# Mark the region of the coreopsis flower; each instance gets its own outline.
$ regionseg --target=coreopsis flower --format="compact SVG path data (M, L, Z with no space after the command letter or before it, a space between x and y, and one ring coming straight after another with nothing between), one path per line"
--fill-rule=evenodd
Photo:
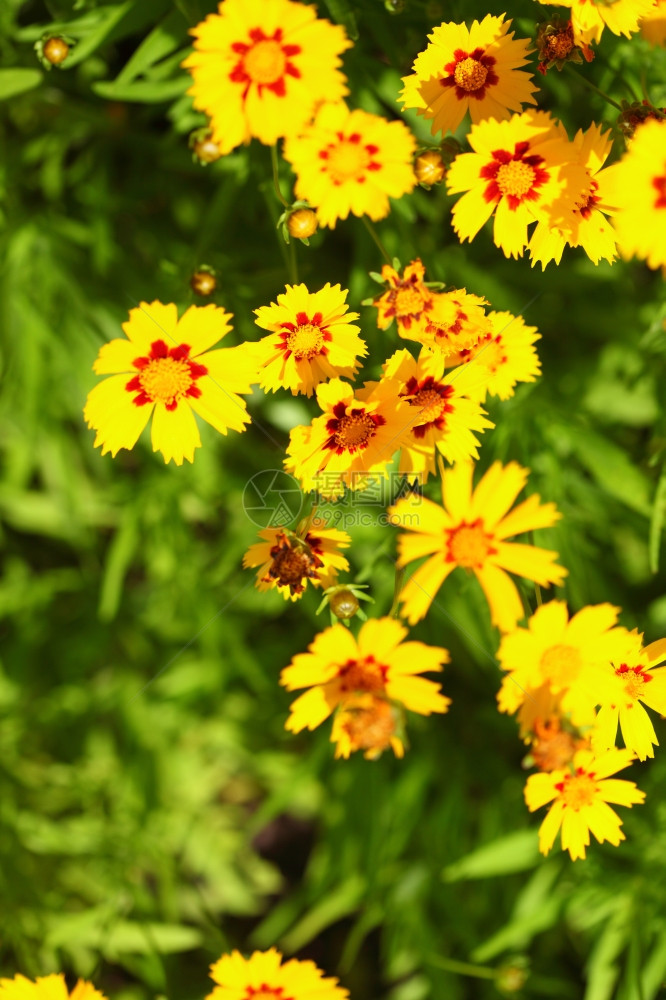
M335 758L348 759L351 754L360 750L364 751L364 758L368 760L377 760L384 751L390 748L396 757L403 758L405 750L403 740L400 734L403 726L402 713L400 708L383 697L370 693L362 693L350 699L340 706L334 717L330 742L336 743Z
M67 987L64 975L60 973L39 977L34 981L18 974L11 979L5 978L0 978L0 1000L105 1000L104 995L89 982L79 979L70 993Z
M191 306L179 320L176 305L154 301L130 310L128 321L121 325L128 339L116 339L102 346L93 367L97 374L110 376L90 391L83 414L89 426L97 431L94 444L114 456L121 448L132 449L152 415L151 436L153 451L160 451L168 464L173 459L177 465L193 460L194 452L201 444L195 413L224 435L231 429L242 432L250 421L246 405L240 394L249 394L253 383L257 381L256 368L247 345L215 350L208 350L229 332L231 315L213 304L202 307Z
M627 151L620 161L604 171L604 185L605 199L614 207L613 220L619 247L624 257L636 256L647 261L648 267L655 268L666 266L666 120L648 119L637 129Z
M538 0L549 6L563 6L571 9L571 17L575 44L580 45L594 41L599 42L605 27L617 35L624 35L628 37L637 30L641 19L649 12L655 0L580 0Z
M462 288L433 295L433 302L426 316L423 330L418 337L409 337L418 340L433 351L439 351L447 361L447 365L451 364L450 357L455 356L474 347L481 339L491 332L491 326L485 310L488 303L484 298L468 293Z
M224 155L254 137L266 144L273 144L281 137L298 133L309 123L317 105L324 100L339 100L348 92L344 75L340 71L340 54L351 45L342 27L316 17L315 6L284 0L222 0L215 14L210 14L190 31L195 36L194 51L182 64L192 74L193 84L189 91L195 108L209 115L212 137Z
M569 717L575 727L594 724L596 707L610 686L607 680L608 665L625 645L626 630L616 627L619 609L608 604L584 607L569 619L566 602L554 600L540 606L529 619L525 628L519 627L502 637L497 656L501 667L506 673L497 697L500 712L513 713L545 686L557 700L559 714Z
M525 789L525 798L528 809L532 812L551 802L553 803L539 830L539 845L541 853L548 854L560 829L562 849L568 850L572 859L585 858L585 849L590 843L590 830L599 843L607 841L616 846L626 838L621 829L622 821L608 803L630 807L644 802L645 794L632 782L610 777L628 766L635 757L629 750L612 749L596 757L591 751L581 750L575 755L572 767L533 775L528 778Z
M572 762L577 752L582 749L589 749L588 740L576 735L569 729L563 728L561 719L556 713L543 719L537 718L534 725L534 732L531 742L529 756L531 763L541 771L548 772L564 768Z
M420 115L432 122L431 133L456 131L468 109L473 123L489 118L504 119L513 111L520 111L525 104L536 104L533 94L537 91L530 75L520 68L527 63L530 40L514 39L514 33L509 31L513 21L488 14L481 22L474 20L470 29L463 23L446 22L435 28L429 37L430 43L414 62L412 75L403 78L404 88L400 99L405 108L417 108Z
M471 389L475 389L479 380L485 378L484 370L466 367L444 375L444 358L423 348L417 361L406 348L394 353L383 366L384 380L394 382L398 397L407 401L410 407L405 416L406 432L401 446L399 472L424 483L429 474L436 472L436 453L441 453L448 462L477 458L479 441L475 434L493 426L478 403L467 397ZM366 389L356 395L360 398L373 390L377 383L366 383Z
M532 234L529 245L532 267L538 260L544 270L547 263L552 260L559 264L566 245L582 247L592 261L597 265L602 258L611 263L616 259L616 243L614 230L603 211L603 166L612 148L612 143L609 132L603 133L600 125L594 124L585 132L579 130L573 141L573 149L585 171L587 180L573 209L574 226L569 230L561 229L542 220L538 222Z
M666 661L666 641L660 640L643 648L641 635L634 631L625 634L624 644L613 651L597 700L600 706L591 743L596 753L614 746L619 725L626 748L643 760L654 755L653 745L659 745L652 723L644 705L662 715L666 715L666 667L657 665Z
M349 992L340 986L336 978L325 978L321 970L311 961L301 961L294 959L283 961L283 957L274 947L264 952L256 951L247 959L237 951L224 955L210 966L210 974L216 985L205 1000L245 1000L250 997L256 1000L348 1000Z
M633 138L637 129L646 121L652 119L662 123L666 117L666 107L657 108L646 99L641 100L630 102L622 101L622 111L617 120L617 127L627 140Z
M348 570L350 565L338 549L347 548L351 542L350 536L344 531L319 526L315 521L310 526L296 532L287 529L269 528L259 531L259 537L265 540L251 546L243 557L243 567L248 568L259 567L255 585L262 592L276 587L285 599L296 600L302 596L309 580L313 586L326 588L334 585L338 572Z
M527 326L522 317L504 311L488 313L486 318L489 329L471 348L447 357L447 365L462 365L461 374L469 366L477 369L477 377L469 381L468 396L483 402L488 394L504 400L514 395L517 382L533 382L541 373L540 361L534 344L541 336L535 327Z
M424 282L425 268L420 259L416 259L404 268L402 276L392 266L385 264L382 268L381 275L388 288L372 302L377 310L377 325L380 330L387 330L395 320L399 335L404 338L420 341L424 334L429 312L433 307L435 294Z
M472 126L468 141L474 151L458 155L447 172L447 187L450 194L466 192L453 208L453 227L461 241L472 240L494 212L494 242L507 256L520 257L528 243L528 225L541 219L562 227L571 227L576 199L586 185L586 172L572 155L571 145L562 127L545 111L528 111L504 121L488 120Z
M324 497L338 497L346 486L351 489L361 488L366 473L384 474L393 455L401 446L409 426L409 404L398 397L394 384L378 383L363 401L356 397L352 386L336 378L327 383L321 383L316 390L317 400L324 414L314 418L310 426L298 426L291 431L285 468L300 480L304 491L317 490Z
M301 393L311 396L315 387L322 381L335 376L354 378L359 365L358 358L367 354L367 347L359 335L360 329L352 322L359 318L356 312L347 312L347 291L327 283L321 290L311 293L304 284L286 287L286 292L277 296L277 302L255 310L257 326L272 332L253 346L259 369L260 387L275 392L280 387L290 389L293 395Z
M296 137L286 139L284 155L296 174L295 193L315 209L320 226L334 228L338 219L345 219L350 213L359 217L367 215L374 221L384 218L390 211L389 198L399 198L412 191L417 182L411 165L416 141L401 121L390 122L383 118L360 110L350 111L343 102L323 104L314 121Z
M644 38L654 46L662 46L666 45L666 0L654 0L653 6L649 10L643 17L640 23L640 31Z
M416 641L403 642L407 634L406 628L393 618L370 619L361 627L357 641L346 626L336 624L316 636L307 653L297 654L281 674L280 683L289 691L308 689L293 702L285 728L294 733L318 727L339 706L354 706L359 695L370 694L385 698L419 714L443 713L448 710L450 699L441 694L440 685L419 675L442 670L442 664L449 662L449 654L445 649L426 645Z
M536 42L539 58L538 71L545 75L548 69L555 65L559 72L566 62L582 63L584 59L587 63L594 59L594 52L586 45L575 45L573 27L571 20L563 20L558 15L538 26Z
M401 592L402 612L412 625L425 616L444 580L459 566L477 577L489 603L492 622L503 632L511 631L524 613L517 589L509 573L524 577L544 586L561 583L568 571L554 563L558 553L530 545L506 541L518 534L551 526L561 517L552 503L542 505L536 493L513 509L512 505L527 481L528 471L513 461L505 466L498 462L493 464L473 490L472 485L474 466L472 462L461 462L442 472L442 506L426 498L413 496L402 499L389 510L392 524L406 528L409 533L398 536L398 566L404 566L424 556L429 558L409 578Z

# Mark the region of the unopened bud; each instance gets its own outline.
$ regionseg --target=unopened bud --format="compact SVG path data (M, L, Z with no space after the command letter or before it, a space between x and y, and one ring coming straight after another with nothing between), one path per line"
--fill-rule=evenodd
M342 619L348 619L356 615L360 606L357 597L350 590L342 589L331 595L330 600L330 608L335 617Z
M573 26L571 20L564 20L556 15L552 19L537 26L537 33L536 42L539 59L538 70L544 75L550 67L556 66L559 72L566 62L582 63L584 58L587 63L594 58L594 54L590 47L583 44L577 45L574 40Z
M219 159L222 154L219 145L212 137L210 130L206 128L202 128L197 130L190 135L188 143L194 154L194 158L204 165L212 163Z
M648 101L644 100L642 103L636 102L629 103L624 101L622 103L622 112L618 118L618 126L627 139L632 138L639 127L648 119L653 119L662 122L666 125L666 109L653 107Z
M53 65L59 65L63 63L69 54L70 48L66 41L60 37L50 37L44 44L42 50L44 58Z
M211 269L204 266L193 273L190 282L190 286L195 293L201 296L206 297L212 294L215 290L217 286L217 280L215 274Z
M446 169L443 158L439 152L435 150L427 150L417 156L414 165L414 171L417 181L425 186L430 187L441 182L445 175Z
M306 239L312 236L317 230L318 226L316 214L312 209L306 208L302 208L293 212L288 216L287 223L287 229L290 236L294 238L302 239Z

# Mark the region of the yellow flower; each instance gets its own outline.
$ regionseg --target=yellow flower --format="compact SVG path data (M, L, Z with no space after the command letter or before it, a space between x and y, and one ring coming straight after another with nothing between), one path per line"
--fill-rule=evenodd
M563 727L559 715L554 713L543 718L537 717L534 722L534 733L530 746L529 757L534 765L542 771L549 772L561 769L572 763L576 753L582 749L589 749L589 740L578 736L568 729Z
M317 490L325 497L339 496L346 486L351 489L363 488L364 476L370 472L384 474L393 455L401 446L409 427L408 403L399 399L394 383L378 383L363 401L356 397L352 386L338 378L318 386L316 395L323 414L313 419L311 426L298 426L291 431L285 468L300 480L304 491Z
M576 727L594 724L596 707L600 702L603 691L610 687L605 675L608 664L624 645L626 631L616 627L619 609L607 604L584 607L569 619L565 601L551 601L540 607L528 620L526 628L517 628L502 638L497 656L503 670L507 671L498 695L499 711L512 713L534 698L534 693L545 685L558 702L558 713L569 717Z
M284 157L292 166L297 176L295 191L297 197L306 201L315 209L320 226L334 228L337 220L347 218L350 212L356 216L368 215L373 221L383 218L390 212L389 198L399 198L411 191L416 183L412 165L415 140L402 121L389 122L379 116L359 110L349 111L345 103L324 104L318 112L314 122L297 137L290 138L285 142Z
M400 709L385 698L371 693L365 693L349 699L335 713L330 741L336 743L335 758L348 759L351 753L363 750L365 760L377 760L386 749L391 748L397 758L403 758L405 750L403 740L400 735L402 727L402 717Z
M338 571L349 569L349 563L337 550L350 546L350 536L344 531L319 527L315 520L308 528L294 532L287 529L269 528L259 531L259 537L265 540L251 546L243 557L243 567L260 567L255 585L261 592L276 587L285 599L296 600L301 597L309 580L313 586L326 588L335 584Z
M474 152L458 154L447 173L447 185L450 194L466 192L453 208L453 227L460 240L472 240L495 211L494 240L507 256L520 257L528 243L528 225L542 218L557 226L573 226L576 195L586 186L586 171L581 165L572 161L571 145L562 127L544 111L529 111L502 122L488 120L473 126L468 139Z
M402 276L390 265L384 265L380 275L388 285L388 289L375 299L373 305L378 309L377 324L380 330L387 330L395 319L399 335L404 338L420 341L424 333L429 313L432 308L436 296L424 283L425 269L420 259L416 259L406 266Z
M435 452L440 452L449 463L478 457L478 440L474 432L481 432L494 425L486 419L479 403L467 398L477 381L486 377L482 369L466 366L444 376L444 361L441 355L422 349L418 361L404 348L394 353L383 366L384 376L382 381L394 383L398 398L406 400L411 408L404 417L405 433L401 447L399 473L425 482L429 474L436 471ZM356 395L362 400L376 387L378 383L366 383L365 389Z
M636 754L641 761L654 756L653 745L659 745L650 717L642 705L646 705L662 716L666 715L666 667L654 668L666 659L666 640L660 640L642 648L642 635L634 631L626 634L623 648L616 648L608 659L603 685L599 690L597 701L600 705L592 740L592 746L596 753L614 747L619 723L626 748Z
M609 777L628 766L635 757L629 750L613 749L597 757L590 751L582 750L575 755L572 768L530 775L525 788L525 799L530 813L550 802L554 802L539 829L539 844L541 853L548 854L561 827L562 831L561 840L563 850L568 850L572 859L585 858L591 831L599 843L607 841L616 846L626 838L621 829L622 821L607 803L630 806L644 802L645 794L636 787L635 783Z
M654 0L653 6L650 9L643 17L640 24L640 31L644 38L646 38L651 45L663 47L666 43L666 0Z
M498 462L494 463L481 479L476 489L472 490L473 462L461 462L442 472L442 506L419 496L406 497L390 508L391 522L407 529L412 534L402 534L398 540L398 566L404 566L424 556L430 557L412 575L402 590L403 613L412 625L424 617L444 580L459 566L475 574L489 602L492 622L503 632L511 631L524 614L517 589L508 572L533 580L543 586L562 583L567 571L554 563L557 553L530 545L505 541L517 534L551 526L561 517L552 503L541 505L539 496L535 494L511 510L511 506L526 483L528 472L513 461L504 467Z
M539 0L543 4L570 7L575 43L579 45L594 41L599 42L605 27L617 35L629 36L638 29L639 21L649 12L655 0L581 0Z
M600 125L593 124L586 132L579 130L573 141L573 149L586 172L586 183L573 209L574 225L571 230L561 229L550 225L544 220L539 221L533 232L529 245L532 267L538 260L544 268L550 260L560 263L565 246L582 246L590 259L597 265L602 258L611 263L616 259L616 242L614 230L604 214L603 195L604 164L612 148L612 142L608 132L603 133Z
M161 451L167 464L172 458L180 466L185 458L192 463L195 450L201 443L194 412L225 436L229 428L241 432L250 421L245 402L239 394L250 394L252 383L257 381L256 368L247 345L209 351L211 347L229 332L231 315L213 304L202 307L191 306L179 320L176 305L154 301L130 310L129 319L123 326L127 339L116 339L102 346L93 368L98 375L112 375L92 389L85 405L84 416L89 426L97 431L94 444L114 456L121 448L132 449L152 415L151 439L154 451Z
M513 22L504 20L505 15L495 16L488 14L481 22L474 20L470 29L463 23L446 22L434 29L428 46L417 58L412 68L413 74L403 78L404 89L400 98L405 108L417 108L420 115L432 121L431 134L457 130L468 109L473 123L489 118L506 119L512 111L520 111L523 105L536 103L533 95L537 89L532 83L532 77L519 68L526 64L530 44L529 40L515 40L513 32L508 33Z
M317 105L324 100L340 100L347 92L339 55L351 45L342 27L317 18L315 6L283 0L222 0L216 14L211 14L190 32L195 36L194 51L182 64L192 73L193 84L188 93L192 95L194 107L208 115L213 138L223 155L254 137L266 144L274 144L279 137L296 134L309 123Z
M337 376L353 378L359 366L358 358L366 355L367 349L359 334L359 327L352 323L358 318L358 313L347 313L347 291L327 283L320 291L311 294L304 284L286 287L286 292L277 297L277 302L255 310L257 326L272 331L271 336L265 337L253 347L259 365L260 385L264 390L276 391L280 387L289 388L294 395L301 393L311 396L315 387L324 380Z
M666 121L651 119L645 121L636 131L627 151L620 161L605 170L604 197L614 209L614 222L619 247L624 257L636 256L646 261L650 268L666 267Z
M425 327L421 335L412 337L431 349L440 351L446 360L448 365L452 364L449 358L475 346L491 329L485 310L488 303L484 298L468 293L462 288L434 295L432 305L425 319Z
M327 978L312 961L301 961L294 959L283 962L283 957L275 948L263 952L255 951L247 960L237 951L224 955L212 965L210 975L217 984L205 1000L348 1000L348 991L339 985L336 978Z
M337 624L320 633L309 647L309 652L296 655L280 675L280 683L289 691L309 689L294 701L286 725L287 730L297 733L306 728L312 730L321 724L340 704L345 708L356 703L357 695L370 694L401 704L407 709L424 715L447 711L451 700L441 694L439 685L418 675L427 672L439 672L449 660L449 653L443 648L431 647L416 641L403 642L408 630L395 619L385 617L364 622L357 641L345 626Z
M79 979L70 994L66 985L64 975L61 973L38 977L34 982L19 974L12 979L0 978L0 1000L105 1000L104 995L100 992L89 982Z
M458 371L462 374L467 368L477 369L477 377L469 381L468 396L483 402L488 394L504 400L513 396L517 382L533 382L541 373L540 363L534 343L541 338L535 327L526 326L522 317L506 312L491 312L486 316L490 329L472 348L446 358L448 365L463 365Z

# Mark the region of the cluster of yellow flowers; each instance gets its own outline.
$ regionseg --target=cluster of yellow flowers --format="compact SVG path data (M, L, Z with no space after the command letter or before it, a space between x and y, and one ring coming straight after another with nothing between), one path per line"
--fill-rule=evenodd
M283 962L282 955L273 948L265 952L255 952L247 959L237 951L224 955L210 967L210 974L216 985L205 1000L328 1000L348 1000L350 994L333 978L327 978L312 961L300 961L293 959ZM0 979L0 1000L107 1000L90 982L79 980L70 993L62 974L51 974L32 981L19 974L12 979Z
M404 268L387 263L378 277L384 288L373 302L380 331L395 323L399 338L418 345L418 355L403 347L385 360L379 380L352 384L367 350L343 288L327 284L316 292L294 282L272 304L255 309L256 324L267 335L234 347L212 349L230 330L230 315L216 305L189 308L179 320L175 304L140 303L123 326L126 336L102 347L94 371L111 376L91 391L84 413L104 453L133 447L152 415L152 448L179 465L201 445L194 413L224 435L251 422L244 398L256 386L315 397L320 413L291 431L284 468L308 491L330 501L386 478L395 455L412 492L389 507L390 522L405 529L398 539L396 600L390 616L365 622L356 640L343 623L326 629L282 671L281 682L288 691L302 690L285 725L292 733L317 727L332 714L336 757L361 750L371 760L390 747L398 757L405 753L404 709L424 714L447 712L450 701L423 673L440 671L449 653L406 638L400 615L412 626L425 617L445 579L458 568L474 574L487 598L492 623L503 633L497 656L506 675L499 696L500 711L516 712L537 773L528 779L525 795L530 811L553 801L539 836L545 854L562 826L562 845L574 858L584 857L590 834L617 845L624 836L609 802L630 805L644 799L633 783L608 778L637 758L652 756L657 739L643 704L665 714L664 641L642 648L642 637L617 625L618 610L607 605L582 609L569 620L564 603L542 604L522 628L525 610L512 574L544 587L561 584L567 574L553 552L514 538L555 524L561 515L535 493L516 505L529 473L514 462L493 464L474 486L480 435L493 426L482 406L488 395L504 400L540 374L536 329L508 312L494 312L479 294L428 284L419 259ZM464 195L453 208L453 227L462 241L473 238L493 213L495 242L509 256L559 262L565 246L582 246L594 263L633 253L653 267L666 265L666 115L649 105L636 111L627 153L615 165L605 168L612 142L596 123L570 140L560 123L534 106L536 87L524 69L530 42L516 39L504 14L471 24L442 23L406 78L400 101L432 122L432 134L456 129L470 111L469 152L459 152L445 171L449 193ZM347 107L340 55L350 44L343 29L317 17L314 7L289 0L225 0L195 30L194 53L187 58L195 106L210 117L210 138L224 154L254 137L269 145L284 139L284 156L296 175L297 212L306 206L324 228L351 214L380 220L417 183L416 142L405 124ZM337 574L350 568L341 551L352 543L347 532L327 527L314 509L295 529L266 528L244 557L244 566L258 568L257 587L297 601L309 584L343 600L343 621L353 616L354 585L337 585ZM663 15L663 0L558 0L572 9L570 22L550 22L540 33L541 71L577 55L589 60L604 28L629 35L643 20ZM412 491L440 471L441 505ZM245 996L279 995L261 984ZM425 559L403 584L405 567ZM619 723L626 748L614 747ZM221 961L240 969L241 957Z

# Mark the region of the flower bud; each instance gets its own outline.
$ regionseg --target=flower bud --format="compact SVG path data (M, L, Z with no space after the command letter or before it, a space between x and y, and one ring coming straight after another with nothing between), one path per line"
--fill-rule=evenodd
M67 57L71 48L62 37L55 36L48 39L43 43L42 50L43 57L51 64L57 66L61 65Z
M330 609L335 616L340 619L348 619L356 615L360 607L358 599L352 591L346 589L342 589L334 593L330 597Z
M622 112L618 118L618 127L627 139L632 138L638 128L648 119L653 119L666 123L666 109L653 107L647 100L640 102L630 102L622 101Z
M417 156L414 165L414 171L417 181L421 184L430 187L441 182L444 178L446 169L443 158L439 152L435 150L427 150Z
M193 153L194 159L203 165L209 164L214 162L222 156L218 143L212 138L212 134L209 129L204 127L196 130L189 137L188 144Z
M206 266L203 266L192 274L190 281L190 286L195 293L203 297L207 297L213 293L217 286L217 280L214 271Z
M287 221L287 229L290 236L294 238L302 239L306 239L313 235L317 230L318 226L316 214L312 209L306 208L300 208L289 215Z

